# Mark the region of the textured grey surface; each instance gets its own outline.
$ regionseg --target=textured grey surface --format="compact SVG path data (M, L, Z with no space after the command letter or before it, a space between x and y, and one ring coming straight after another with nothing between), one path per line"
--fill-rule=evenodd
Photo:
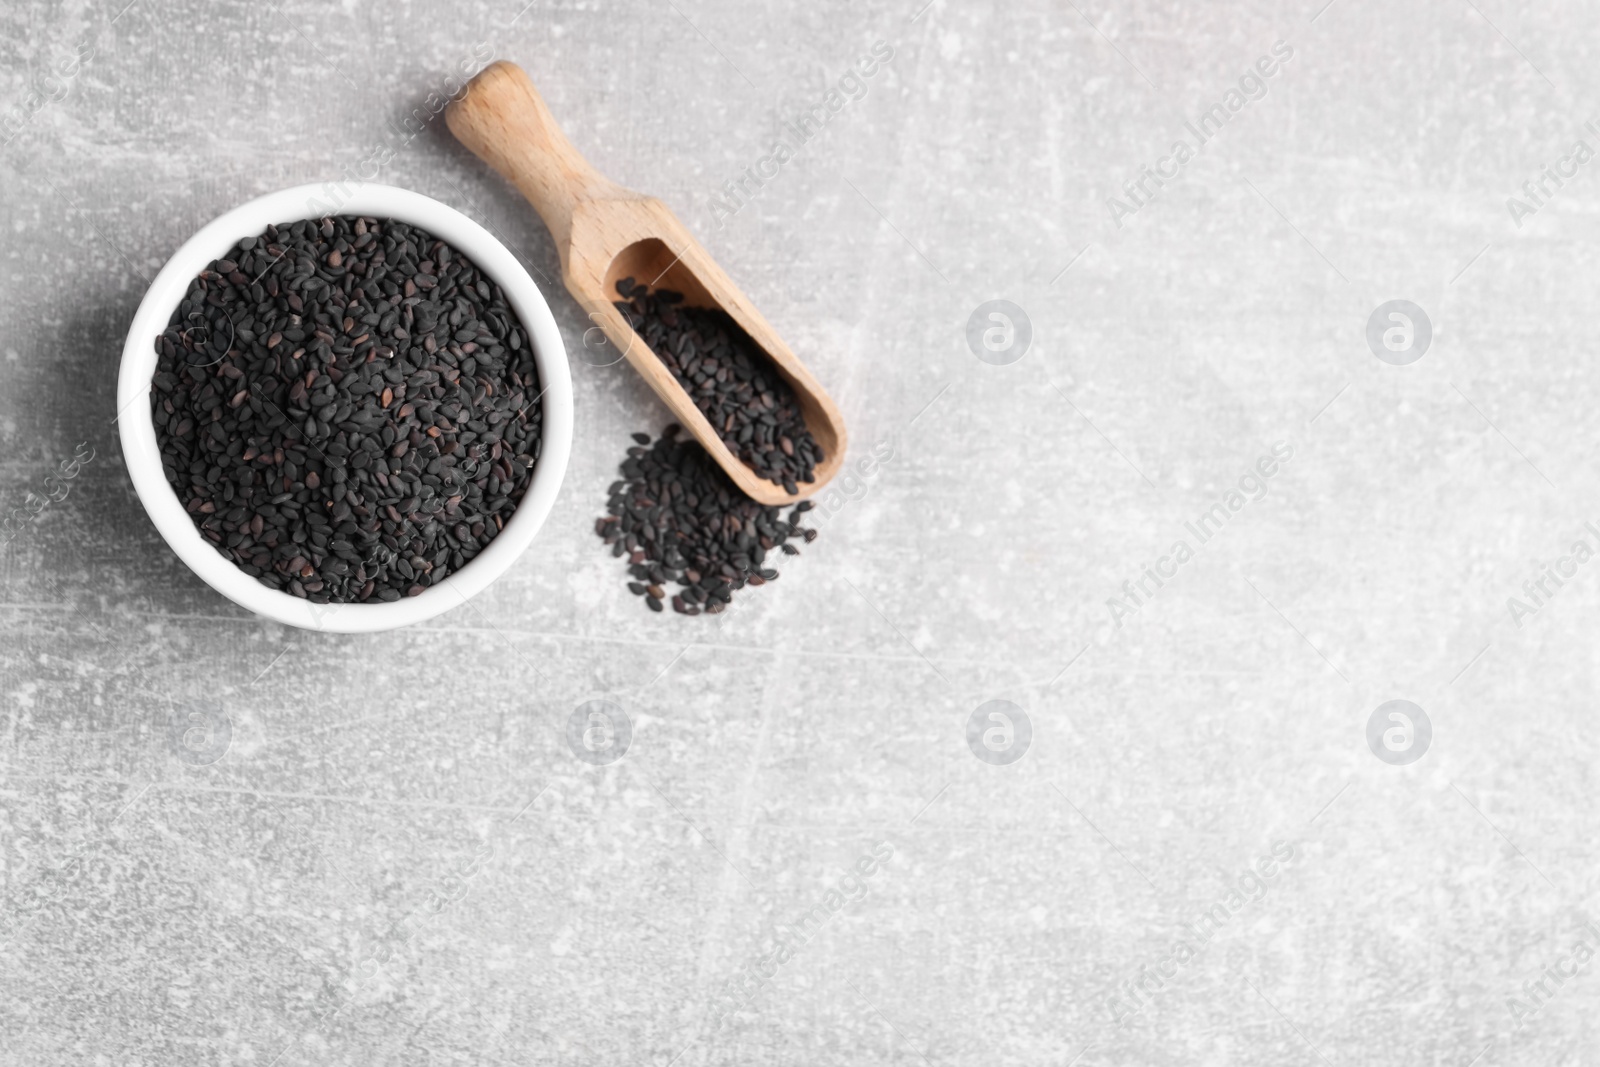
M82 441L95 455L0 554L0 1063L133 1064L1592 1064L1600 1061L1595 934L1598 568L1586 563L1535 614L1514 620L1507 603L1597 523L1592 322L1598 163L1583 166L1518 227L1506 200L1593 133L1596 31L1587 5L1474 2L931 4L548 3L112 3L14 2L1 11L0 505L27 510ZM574 362L578 431L563 496L532 550L490 591L431 625L367 638L296 633L249 617L199 583L163 545L130 490L111 421L121 337L148 280L186 235L250 195L340 174L393 147L379 179L435 196L493 227L533 271L555 277L555 250L531 210L434 122L404 143L392 127L482 58L481 44L527 67L579 147L608 175L671 203L836 395L860 456L889 456L824 500L821 539L721 621L645 613L591 532L630 431L663 425L663 410L629 369ZM1294 54L1159 195L1116 225L1109 203L1281 39ZM895 58L731 219L714 198L881 39ZM634 738L620 763L580 763L563 740L571 709L602 697L627 710ZM1034 341L1010 366L980 362L965 343L968 314L994 297L1026 309ZM1391 367L1367 348L1367 317L1392 298L1415 301L1435 327L1422 360ZM996 698L1025 708L1034 734L1023 760L996 767L967 749L968 715ZM1421 760L1392 767L1367 746L1368 716L1392 698L1425 708L1434 736ZM1294 455L1205 545L1185 530L1281 440ZM1184 539L1195 552L1138 612L1115 621L1106 602ZM171 742L174 715L215 707L215 763ZM841 885L853 896L808 940L788 928ZM746 1002L729 983L783 945L795 949ZM557 284L545 287L573 352L587 324ZM1267 881L1245 876L1278 842L1294 856ZM1204 943L1188 928L1219 900L1229 921ZM847 871L882 841L893 855L857 881Z

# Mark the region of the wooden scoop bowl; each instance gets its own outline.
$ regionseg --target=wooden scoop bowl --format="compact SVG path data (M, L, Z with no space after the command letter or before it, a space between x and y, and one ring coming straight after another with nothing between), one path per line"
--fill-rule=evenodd
M521 67L501 61L479 73L446 112L449 129L467 147L515 185L542 217L558 246L566 286L596 324L742 491L763 505L782 505L814 494L832 478L843 462L848 440L842 418L827 393L726 274L662 202L621 187L601 175L573 148ZM729 449L677 380L616 308L618 280L631 277L652 287L679 291L689 306L722 308L760 346L797 395L804 421L823 451L811 483L799 483L797 495L759 475Z

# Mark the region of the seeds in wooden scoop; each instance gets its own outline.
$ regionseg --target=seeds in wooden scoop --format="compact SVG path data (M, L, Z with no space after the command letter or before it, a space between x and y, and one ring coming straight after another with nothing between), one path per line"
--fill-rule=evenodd
M617 282L618 293L626 299L614 303L685 390L730 450L761 476L796 494L798 482L814 482L814 467L823 460L822 450L804 422L797 395L760 347L723 309L686 307L681 294L664 288L653 291L629 277Z
M778 579L778 570L765 566L767 555L781 548L786 554L799 554L790 539L814 540L817 532L800 527L800 516L813 506L806 500L796 505L785 522L778 507L763 506L745 496L693 438L679 438L681 428L673 424L650 446L647 434L632 435L643 443L630 447L621 468L623 479L611 484L608 514L595 522L596 533L612 548L613 556L628 558L631 593L645 597L648 608L661 612L667 599L680 615L716 614L726 609L734 590ZM675 582L681 589L668 597L665 586Z

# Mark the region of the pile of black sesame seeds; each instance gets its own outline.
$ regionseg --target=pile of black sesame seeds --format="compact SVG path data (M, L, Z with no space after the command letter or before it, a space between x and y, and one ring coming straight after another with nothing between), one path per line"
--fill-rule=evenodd
M596 533L612 548L613 556L628 557L631 592L644 597L648 608L659 613L669 599L675 612L688 615L724 612L735 590L778 579L778 570L765 566L769 553L800 554L792 539L814 540L817 531L799 526L800 516L811 508L809 500L797 504L784 521L781 508L764 506L743 495L700 445L673 423L652 446L650 436L639 432L621 467L623 478L610 486L609 514L596 521ZM681 587L668 596L668 583Z
M798 493L798 483L814 483L814 467L823 460L822 450L805 423L797 394L758 344L723 309L684 306L682 294L668 289L653 290L630 277L618 281L617 290L625 299L614 304L680 384L730 450L761 477L784 487L790 494Z
M529 483L541 441L540 390L530 339L496 283L450 246L418 228L388 219L342 216L270 226L261 237L242 240L194 280L160 339L150 399L166 477L205 538L240 568L267 585L314 602L391 601L420 593L470 561L502 530Z

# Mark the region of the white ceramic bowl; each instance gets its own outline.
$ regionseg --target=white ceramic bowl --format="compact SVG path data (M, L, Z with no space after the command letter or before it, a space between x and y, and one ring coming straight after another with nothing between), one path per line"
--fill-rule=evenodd
M122 355L118 392L120 438L129 474L148 515L174 552L212 588L245 609L286 624L321 631L352 633L386 630L426 620L460 604L489 585L528 547L553 505L569 459L573 414L570 374L562 338L543 295L515 257L485 229L457 211L426 196L394 187L365 183L343 187L348 194L332 204L332 186L297 186L254 199L220 216L184 243L156 277L135 315ZM193 279L214 260L223 257L241 238L260 235L267 226L330 214L393 218L422 228L463 253L499 284L531 338L542 394L542 443L526 492L500 534L473 560L421 594L386 603L316 604L270 588L241 570L203 538L164 475L148 397L157 361L156 342Z

